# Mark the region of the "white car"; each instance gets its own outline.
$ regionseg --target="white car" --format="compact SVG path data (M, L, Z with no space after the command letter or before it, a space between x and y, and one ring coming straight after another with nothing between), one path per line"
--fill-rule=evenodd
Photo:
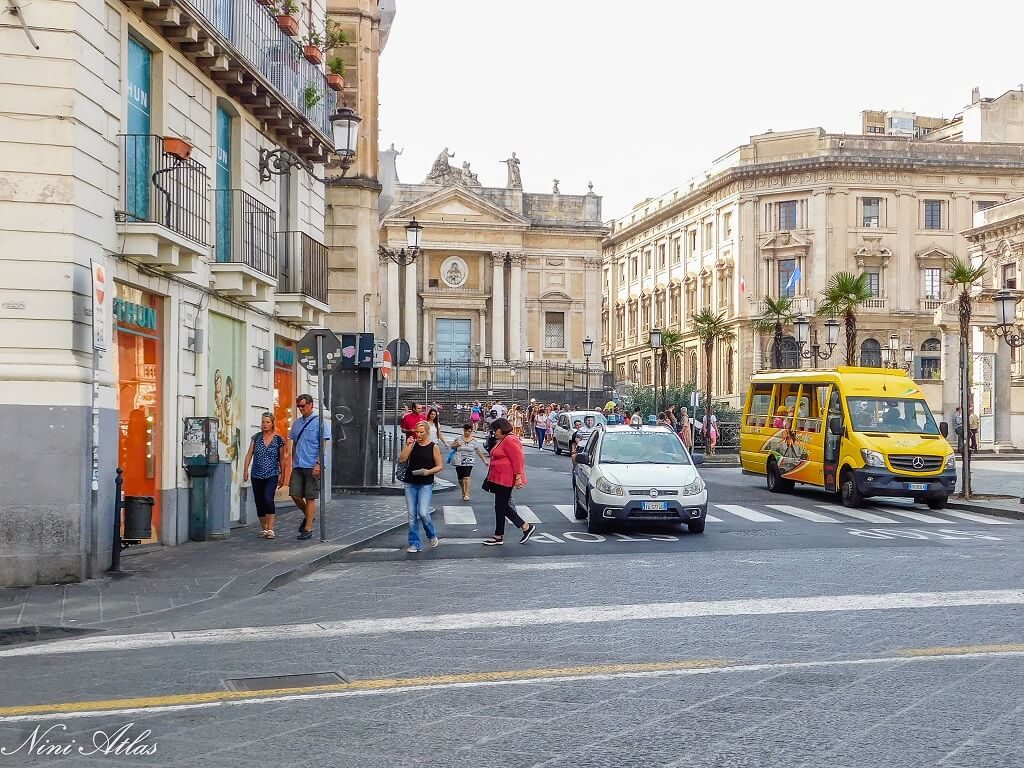
M589 532L598 533L612 522L665 522L686 525L690 533L704 533L708 499L707 488L696 467L703 462L703 455L691 456L676 435L666 427L617 425L599 428L591 436L585 447L578 450L573 472L574 507L576 520L587 519Z
M595 427L607 424L607 420L603 414L596 411L572 411L570 412L561 412L556 420L552 429L553 448L556 455L560 455L563 451L568 453L570 449L570 442L575 431L574 425L577 420L585 424L585 418L590 416L595 418Z

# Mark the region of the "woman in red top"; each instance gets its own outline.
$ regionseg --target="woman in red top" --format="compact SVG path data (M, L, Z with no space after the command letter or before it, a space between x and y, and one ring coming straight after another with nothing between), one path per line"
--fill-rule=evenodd
M482 543L487 546L502 545L506 518L523 531L520 543L525 544L535 533L536 525L527 523L520 517L511 501L511 495L514 489L520 489L526 485L525 464L522 445L518 437L514 435L511 423L506 418L498 418L492 424L497 442L490 452L490 465L487 481L495 497L495 535Z

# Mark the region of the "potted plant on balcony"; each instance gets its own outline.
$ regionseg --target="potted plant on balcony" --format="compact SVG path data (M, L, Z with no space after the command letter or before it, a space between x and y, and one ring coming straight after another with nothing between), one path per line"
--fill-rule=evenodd
M308 84L304 90L304 101L307 111L312 109L321 101L323 94L312 84Z
M348 45L350 42L347 35L340 25L328 19L321 50L325 53L333 49Z
M321 64L323 60L324 37L315 27L311 26L308 33L303 41L303 54L307 61L315 65Z
M328 67L329 71L326 76L329 87L333 90L339 92L343 89L345 82L343 78L345 70L345 65L343 61L340 57L335 56L328 59Z
M275 14L277 23L280 29L286 34L292 37L298 36L299 30L299 25L296 16L299 9L295 0L281 0L275 7Z
M186 140L179 137L171 136L164 136L162 140L164 154L173 156L182 162L188 160L193 146Z

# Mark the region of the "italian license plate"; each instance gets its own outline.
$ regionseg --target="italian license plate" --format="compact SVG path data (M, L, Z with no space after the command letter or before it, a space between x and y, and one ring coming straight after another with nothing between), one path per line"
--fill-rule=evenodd
M643 511L663 511L667 510L667 502L643 502L641 507Z
M925 491L929 488L927 483L907 483L908 490L913 491Z

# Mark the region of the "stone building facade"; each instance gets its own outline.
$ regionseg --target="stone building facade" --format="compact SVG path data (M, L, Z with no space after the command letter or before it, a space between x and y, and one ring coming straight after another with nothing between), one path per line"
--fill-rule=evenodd
M533 363L584 363L583 339L598 340L600 303L600 243L607 230L601 221L601 198L592 191L579 196L553 191L549 194L524 192L516 160L506 188L483 187L465 162L460 169L449 165L447 149L439 157L424 183L399 185L382 229L381 242L396 251L406 246L405 226L414 218L422 225L423 255L404 268L381 256L378 284L383 320L389 339L401 335L411 346L411 359L420 362L482 362L488 357L496 363L528 361L527 349L534 350Z
M791 295L798 312L813 318L829 276L838 271L868 273L874 296L859 314L857 359L864 365L881 365L881 347L893 332L915 349L914 376L935 380L943 375L943 342L934 325L934 314L948 296L942 272L948 258L968 256L968 243L962 234L978 211L1024 195L1024 166L1019 145L989 143L951 144L877 135L847 136L813 129L760 135L718 159L704 175L655 199L648 199L614 222L602 248L602 355L617 380L652 386L658 373L647 336L653 326L681 331L686 349L669 362L669 384L704 381L704 361L693 326L693 314L704 308L725 312L737 337L714 351L714 396L739 406L751 373L767 366L770 341L753 330L753 321L762 314L764 296ZM818 365L837 365L846 357L842 338L830 361ZM810 362L791 355L788 364L811 366ZM812 324L823 337L820 318Z
M0 121L0 227L3 237L0 325L0 403L9 431L26 439L6 441L0 453L0 585L71 581L96 575L110 564L115 466L124 468L125 494L154 498L152 541L170 546L188 540L188 478L183 470L183 419L210 415L220 419L209 515L223 521L223 530L253 514L241 478L246 439L257 430L263 411L275 412L279 431L287 429L295 394L311 386L297 365L294 345L308 327L321 324L329 311L323 185L298 167L287 175L260 179L261 152L286 150L311 163L319 176L333 148L329 118L337 103L322 66L306 59L299 41L314 27L323 30L328 12L322 0L299 0L298 36L285 31L258 0L102 0L26 5L22 10L39 50L16 23L0 26L0 87L6 106Z

